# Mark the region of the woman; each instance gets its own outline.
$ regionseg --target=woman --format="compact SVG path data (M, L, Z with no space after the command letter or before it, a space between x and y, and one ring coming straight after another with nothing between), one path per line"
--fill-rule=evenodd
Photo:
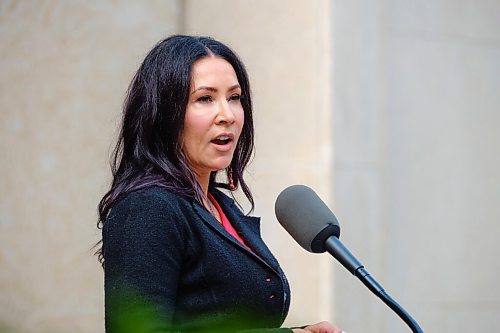
M260 237L259 219L244 215L231 198L222 193L219 188L234 191L239 185L253 207L253 197L242 175L253 151L253 125L249 81L243 64L227 46L209 37L173 36L160 42L149 52L132 81L126 98L120 136L114 152L112 186L98 205L103 238L99 256L105 271L106 332L234 332L253 329L264 332L341 332L327 322L295 329L279 328L288 313L290 294L288 283L278 263Z

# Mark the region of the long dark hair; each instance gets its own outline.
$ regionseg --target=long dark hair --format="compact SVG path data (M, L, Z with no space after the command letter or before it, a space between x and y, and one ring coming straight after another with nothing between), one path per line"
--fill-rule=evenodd
M252 156L254 145L254 135L251 98L248 76L243 63L231 49L220 42L208 37L174 35L161 41L148 53L129 86L123 109L123 115L120 134L111 158L111 167L113 178L111 188L103 197L98 206L99 217L97 225L101 230L113 205L127 193L153 186L159 186L167 188L173 192L202 202L203 193L181 149L180 135L183 128L185 112L188 100L192 66L195 61L208 56L220 57L231 64L235 72L242 91L241 103L244 111L244 124L230 166L226 169L227 179L232 178L235 188L239 185L253 208L254 204L251 192L243 178L243 173ZM229 183L216 181L216 172L212 172L209 187L222 187L230 190ZM101 247L96 253L103 265L104 257Z

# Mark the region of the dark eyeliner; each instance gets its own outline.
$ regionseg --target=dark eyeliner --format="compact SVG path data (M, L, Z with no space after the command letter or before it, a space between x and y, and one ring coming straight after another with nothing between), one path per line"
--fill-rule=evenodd
M202 96L196 99L197 102L201 102L203 103L210 102L212 99L212 97L208 95L204 95L206 96Z
M241 100L242 98L242 96L238 94L234 94L230 96L228 100L236 101L237 100Z

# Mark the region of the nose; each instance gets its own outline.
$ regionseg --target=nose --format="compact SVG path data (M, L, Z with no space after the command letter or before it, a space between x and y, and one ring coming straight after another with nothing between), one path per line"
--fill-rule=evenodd
M226 100L225 99L219 103L219 107L218 112L216 119L216 124L231 124L235 122L235 115L231 107L230 103Z

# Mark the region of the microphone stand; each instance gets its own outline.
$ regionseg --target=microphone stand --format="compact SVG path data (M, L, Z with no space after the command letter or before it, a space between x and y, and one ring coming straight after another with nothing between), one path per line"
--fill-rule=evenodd
M411 329L415 333L423 333L423 331L418 324L393 298L388 295L382 287L364 268L364 267L340 241L337 237L331 235L325 242L325 249L334 257L347 269L360 280L367 287L399 316Z

